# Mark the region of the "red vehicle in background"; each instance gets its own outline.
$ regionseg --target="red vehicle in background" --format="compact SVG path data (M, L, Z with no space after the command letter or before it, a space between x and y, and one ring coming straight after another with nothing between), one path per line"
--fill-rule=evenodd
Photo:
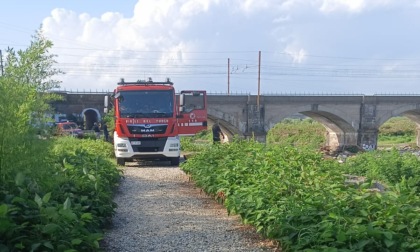
M180 160L180 136L185 135L194 135L200 131L207 129L206 91L182 91L177 98L173 84L168 78L166 82L154 82L150 77L148 81L125 82L122 78L112 95L115 114L114 149L118 165L125 165L125 161L130 161L134 159L153 160L169 160L172 165L178 165ZM105 96L105 112L108 112L108 96Z
M77 124L73 122L68 122L61 122L57 123L57 133L60 135L69 135L75 137L82 138L83 136L83 130L79 128Z

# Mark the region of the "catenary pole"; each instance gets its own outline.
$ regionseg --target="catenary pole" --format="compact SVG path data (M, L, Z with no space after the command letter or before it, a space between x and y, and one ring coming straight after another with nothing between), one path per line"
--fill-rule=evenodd
M227 84L228 84L227 90L228 96L230 93L230 58L228 58L228 70L227 68L228 72L227 70L228 74L228 78L227 82L228 80Z
M260 100L260 80L261 64L261 51L259 51L259 56L258 71L258 88L257 103L257 107L259 110Z

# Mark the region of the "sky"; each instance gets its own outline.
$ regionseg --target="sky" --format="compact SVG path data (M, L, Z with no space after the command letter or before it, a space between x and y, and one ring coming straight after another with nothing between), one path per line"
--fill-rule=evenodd
M278 94L366 94L420 94L420 0L126 0L122 1L102 0L45 0L41 1L19 0L7 1L2 0L0 20L0 49L4 52L8 47L17 50L25 50L30 44L33 35L41 28L45 37L54 43L51 53L57 54L55 67L66 73L56 78L62 81L61 89L76 91L112 91L122 77L127 81L145 80L150 77L155 81L164 81L169 77L177 90L205 90L210 93L253 94L271 95Z

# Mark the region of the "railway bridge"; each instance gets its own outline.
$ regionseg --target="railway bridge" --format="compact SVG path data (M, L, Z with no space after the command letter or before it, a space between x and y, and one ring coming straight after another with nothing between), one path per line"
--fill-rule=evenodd
M207 98L208 114L210 123L219 120L223 131L230 137L237 135L247 138L254 138L259 141L265 141L267 132L277 123L296 114L300 114L314 119L322 124L326 129L326 145L334 149L355 145L365 148L376 149L379 127L390 118L397 116L406 116L420 126L420 95L262 95L258 96L245 94L236 95L220 94L208 94ZM65 98L53 104L57 112L71 115L85 122L87 128L91 126L94 121L99 121L103 115L104 97L106 93L102 92L89 93L85 92L57 92ZM417 145L420 145L420 127L417 127Z

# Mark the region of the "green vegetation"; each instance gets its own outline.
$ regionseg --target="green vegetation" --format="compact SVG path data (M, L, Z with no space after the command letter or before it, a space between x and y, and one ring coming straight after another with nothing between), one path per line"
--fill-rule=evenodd
M284 147L265 145L249 141L237 141L229 144L213 145L182 164L182 169L191 176L198 186L224 203L229 213L239 214L244 222L254 225L260 233L267 237L278 240L283 251L416 251L420 249L420 232L418 225L420 218L420 199L412 178L400 178L412 172L417 172L418 168L409 169L409 167L419 167L419 161L405 157L400 159L393 154L373 157L364 165L369 167L363 172L370 174L367 170L375 170L382 165L389 164L384 167L388 183L386 192L380 192L370 189L375 181L368 179L360 185L345 182L346 178L343 174L350 171L362 174L357 157L345 166L331 160L324 160L320 154L312 151L288 146ZM404 165L396 165L400 160ZM360 159L361 165L366 156ZM403 167L403 172L399 171Z
M107 112L109 113L104 114L103 119L103 121L107 124L108 130L110 133L114 131L115 127L115 112L114 108L111 109Z
M36 139L32 142L38 146L26 152L29 156L14 156L15 161L0 187L0 250L5 251L95 251L99 249L99 242L103 236L101 229L114 212L116 205L112 201L112 189L117 185L121 175L113 162L109 159L112 153L112 145L101 141L83 140L67 137L54 139L48 140Z
M22 158L33 154L36 147L33 136L38 127L42 127L46 120L44 114L50 110L48 102L55 98L45 91L58 85L58 82L51 79L53 75L61 72L50 67L55 62L47 55L48 49L52 46L50 42L44 40L40 34L36 35L35 40L27 50L15 52L11 49L7 49L7 56L5 64L4 75L0 77L0 145L0 182L2 182L17 170L14 166L19 164L23 168L27 164L33 164Z
M197 152L194 156L182 165L182 169L189 174L199 186L225 204L230 214L239 214L244 222L253 225L265 236L279 241L283 251L420 251L420 235L419 160L410 154L401 155L395 150L388 152L370 152L351 158L343 165L331 160L324 160L320 154L309 149L318 149L323 144L325 128L311 120L283 122L270 131L267 137L269 144L265 145L249 141L236 140L228 144L212 144L210 131L205 131L194 137L181 139L182 149ZM46 92L60 83L52 77L62 72L53 68L54 56L47 53L52 44L38 33L27 50L16 52L8 50L4 77L0 78L0 251L99 251L99 242L103 236L101 229L115 211L116 206L112 199L112 191L119 183L121 172L109 158L113 156L112 145L100 140L65 137L40 139L35 133L41 129L45 113L50 111L48 104L55 97ZM389 137L414 136L407 131L416 128L403 123L407 128L391 120L380 129L383 136ZM344 174L366 176L366 181L360 185L346 183ZM376 179L386 184L387 190L380 193L370 188ZM110 117L105 119L112 129L112 121Z
M294 146L302 148L307 148L317 150L324 145L326 129L319 123L311 119L298 120L292 119L286 119L271 129L267 134L267 144L271 144L281 146ZM183 151L192 152L201 151L208 147L212 144L212 135L211 129L197 133L199 134L189 137L181 137L181 146Z
M406 179L409 184L413 186L420 186L420 165L419 158L411 153L401 153L395 148L389 151L374 151L362 153L354 157L348 158L342 168L345 173L354 175L363 176L373 180L378 180L385 184L393 185L399 182L403 179ZM420 187L416 189L420 192Z
M183 152L194 152L201 151L208 147L212 144L212 134L211 129L207 129L209 130L204 130L200 132L193 136L184 136L180 138L181 144L181 148Z
M299 119L286 119L274 126L267 134L267 144L272 144L280 146L294 146L300 148L306 148L314 150L318 150L324 146L326 130L323 125L309 118L301 120ZM402 144L413 146L415 146L416 128L416 124L406 117L394 117L389 120L383 125L380 127L379 132L378 147L390 147ZM183 151L200 151L211 143L211 130L207 130L193 137L181 137L181 144Z
M405 117L394 117L389 120L382 125L379 129L378 147L383 147L394 146L400 144L406 144L414 146L416 142L416 123Z
M99 242L103 236L101 229L114 212L116 206L112 201L112 190L118 183L121 173L109 159L112 155L112 146L104 141L79 139L68 137L57 138L49 137L40 137L36 134L44 127L47 120L44 115L50 111L49 102L55 97L46 92L60 83L51 78L62 72L52 68L54 55L49 55L48 50L53 45L38 33L27 50L15 52L8 48L4 75L0 77L0 251L99 251Z
M325 143L325 137L326 129L319 123L311 119L298 120L294 119L287 119L279 123L274 126L267 134L267 144L275 144L281 146L293 146L302 148L317 149L321 148Z
M208 145L187 162L182 165L182 169L191 176L198 186L225 204L228 211L233 214L239 214L244 222L254 225L260 233L267 237L277 240L284 251L416 251L420 249L420 232L418 225L420 214L419 194L420 190L420 161L414 154L401 154L396 150L367 152L348 158L346 163L340 165L335 161L325 160L316 151L324 142L325 127L309 119L304 120L286 120L276 125L267 135L267 145L244 141L237 141L221 145ZM415 124L405 117L390 118L380 129L379 142L389 144L412 142L415 137ZM366 177L359 185L346 182L346 174ZM385 193L372 189L378 182L386 188Z
M380 131L381 135L386 136L412 136L416 134L416 126L415 122L414 122L409 119L405 117L393 117L386 122L380 127Z
M310 119L299 120L293 119L286 119L276 125L267 133L267 143L283 146L289 146L304 147L312 149L318 149L324 145L326 129L319 123ZM394 117L389 120L379 128L378 143L378 147L390 147L404 144L414 147L416 143L416 123L405 117Z

